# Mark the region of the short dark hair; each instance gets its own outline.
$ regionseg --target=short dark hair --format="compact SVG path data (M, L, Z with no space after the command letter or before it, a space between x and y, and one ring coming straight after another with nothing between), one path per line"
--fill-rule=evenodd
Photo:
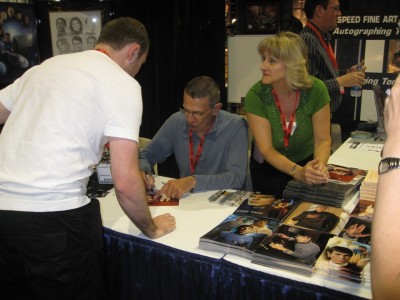
M306 15L307 19L312 19L314 15L315 10L317 6L321 6L325 9L326 9L329 3L329 0L306 0L304 5L304 9L303 9Z
M82 43L82 38L78 36L74 36L72 39L72 41L78 41Z
M61 21L64 23L65 26L67 23L65 19L60 17L56 19L56 22L60 20Z
M248 224L244 224L242 225L241 225L237 227L236 228L235 233L239 233L243 231L244 229L253 228L253 226Z
M140 45L140 49L139 56L147 52L149 48L149 39L148 34L144 25L139 21L133 18L129 17L122 17L110 21L105 24L101 31L100 35L98 39L98 43L103 43L108 45L115 50L120 50L127 45L132 43L136 43Z
M330 253L332 253L334 251L341 253L347 254L351 256L354 254L352 250L348 248L341 246L335 246L328 248L326 251Z
M186 86L184 90L187 94L193 98L208 98L210 106L211 107L220 102L220 90L218 84L211 77L205 76L198 76L189 81Z

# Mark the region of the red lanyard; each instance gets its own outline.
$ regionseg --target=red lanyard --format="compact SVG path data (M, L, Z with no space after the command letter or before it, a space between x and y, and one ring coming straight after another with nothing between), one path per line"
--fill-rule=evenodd
M323 38L320 32L311 22L307 21L306 26L307 26L311 29L312 29L319 39L321 43L329 57L335 70L338 70L338 65L332 48L330 43L327 43Z
M294 109L290 118L289 125L287 126L284 114L282 110L280 102L277 94L273 88L272 90L275 102L280 114L281 124L282 122L282 128L284 132L284 137L283 139L284 143L284 147L288 147L289 145L289 141L291 134L295 117L297 107L299 100L299 90L296 90L296 99L294 107Z
M197 151L196 158L194 158L194 152L193 154L194 147L192 137L192 130L189 130L189 148L190 162L190 166L191 174L194 174L195 170L195 168L199 160L203 149L203 145L205 141L205 139L211 128L214 123L212 123L205 134L200 140L200 142L197 148Z
M98 51L102 53L103 53L109 57L110 57L110 56L107 51L106 51L102 49L95 49Z

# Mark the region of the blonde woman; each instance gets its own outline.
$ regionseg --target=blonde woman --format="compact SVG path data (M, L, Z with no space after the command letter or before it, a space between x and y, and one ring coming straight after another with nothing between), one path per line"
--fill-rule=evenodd
M326 165L331 152L330 121L330 100L327 89L322 81L309 75L307 71L307 47L299 35L289 32L281 32L274 36L268 37L261 41L258 47L258 51L262 59L260 69L262 73L262 79L251 87L246 96L244 106L248 122L255 142L250 163L250 169L254 191L260 192L264 194L271 194L281 197L288 181L293 178L309 184L321 184L326 182L329 176Z

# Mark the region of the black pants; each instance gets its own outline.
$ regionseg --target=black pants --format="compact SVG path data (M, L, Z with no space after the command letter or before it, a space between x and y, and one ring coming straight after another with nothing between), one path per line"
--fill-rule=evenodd
M104 254L103 231L98 200L93 198L89 204L77 209L55 212L34 212L0 211L0 299L9 300L43 300L106 299L104 288Z
M253 191L258 192L264 194L274 195L279 198L282 198L284 189L285 189L287 184L293 177L281 172L265 161L261 164L251 157L250 162L250 170L253 187ZM314 158L311 156L301 162L297 162L298 165L303 166L308 162Z

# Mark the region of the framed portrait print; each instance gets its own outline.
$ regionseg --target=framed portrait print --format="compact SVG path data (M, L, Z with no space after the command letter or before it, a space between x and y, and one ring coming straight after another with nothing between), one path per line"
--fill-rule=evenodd
M25 4L4 2L0 4L0 84L9 84L19 77L32 66L39 64L39 52L37 39L35 7L31 4Z
M83 51L86 50L94 49L99 35L100 34L102 22L100 9L95 11L83 11L49 12L49 18L53 56L58 55Z
M242 32L245 34L265 34L277 33L279 29L280 15L280 8L278 2L249 2L244 4L242 23Z

